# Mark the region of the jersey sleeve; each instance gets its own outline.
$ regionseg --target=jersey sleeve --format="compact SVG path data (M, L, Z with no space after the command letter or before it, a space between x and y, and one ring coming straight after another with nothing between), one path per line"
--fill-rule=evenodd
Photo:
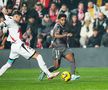
M5 21L0 23L0 28L6 27L11 23L10 20L5 20Z
M8 26L11 22L11 20L5 20L4 22L5 26Z
M58 25L56 25L53 30L53 33L56 34L60 34L60 26Z

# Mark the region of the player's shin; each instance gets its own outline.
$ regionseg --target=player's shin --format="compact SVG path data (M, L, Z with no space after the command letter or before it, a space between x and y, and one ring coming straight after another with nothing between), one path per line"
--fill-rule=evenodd
M71 62L71 74L75 74L76 67L75 62Z
M52 75L51 74L48 69L47 66L46 66L44 61L41 55L38 55L36 58L39 65L39 66L43 72L46 72L44 73L48 76Z
M15 60L8 59L7 63L1 67L0 72L0 76L2 76L8 68L10 68L12 64L14 61Z
M75 62L71 62L71 72L72 76L71 74L71 80L76 80L80 78L80 75L75 75L76 67Z

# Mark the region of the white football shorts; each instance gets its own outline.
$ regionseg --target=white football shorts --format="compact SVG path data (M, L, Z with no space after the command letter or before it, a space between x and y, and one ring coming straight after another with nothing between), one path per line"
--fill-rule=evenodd
M24 44L18 43L14 43L11 45L11 49L9 58L11 59L15 59L19 58L20 55L27 59L29 59L34 55L36 51L30 47L26 45L23 43Z

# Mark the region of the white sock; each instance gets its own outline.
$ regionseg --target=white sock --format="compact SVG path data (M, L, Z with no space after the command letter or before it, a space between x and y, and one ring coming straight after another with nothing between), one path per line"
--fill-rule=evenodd
M38 55L37 58L38 64L42 71L45 72L46 75L48 76L52 75L51 74L48 69L47 66L46 66L44 61L41 55Z
M12 66L11 65L11 64L7 62L6 64L1 67L0 72L0 76L2 76L5 71Z

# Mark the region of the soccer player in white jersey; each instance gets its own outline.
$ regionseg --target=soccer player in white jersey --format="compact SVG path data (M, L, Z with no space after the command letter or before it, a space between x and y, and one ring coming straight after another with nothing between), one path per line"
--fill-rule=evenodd
M21 19L22 16L20 12L19 11L15 11L13 14L13 15L12 19L7 20L1 23L0 22L0 27L6 27L4 26L8 27L9 34L7 40L11 42L12 43L11 48L11 49L10 53L9 58L6 64L1 67L0 72L0 76L2 76L5 71L12 66L12 65L15 60L16 59L20 56L18 55L21 55L27 59L33 58L38 61L39 66L43 72L45 72L49 80L50 79L51 79L55 77L60 73L58 72L53 73L49 72L50 71L46 68L48 67L46 66L44 61L41 55L42 54L40 54L33 49L25 45L25 44L22 40L21 28L20 27L19 23Z

